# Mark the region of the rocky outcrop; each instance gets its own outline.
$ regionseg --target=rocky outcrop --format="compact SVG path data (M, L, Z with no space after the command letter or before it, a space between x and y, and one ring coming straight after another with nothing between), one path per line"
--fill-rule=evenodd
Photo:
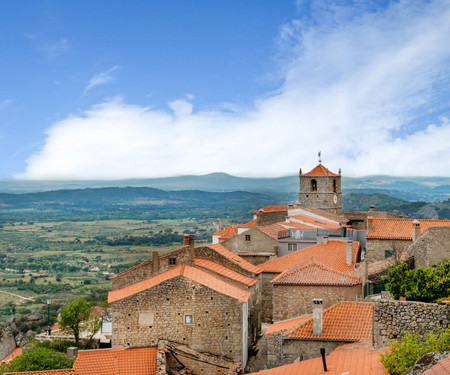
M402 374L405 375L419 375L438 364L441 360L446 358L450 356L450 351L442 353L435 352L427 353L417 360L414 366Z

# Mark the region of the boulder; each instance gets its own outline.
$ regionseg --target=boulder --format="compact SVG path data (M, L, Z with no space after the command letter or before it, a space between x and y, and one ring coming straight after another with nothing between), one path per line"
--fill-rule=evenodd
M438 362L450 356L450 351L442 353L434 352L428 353L419 358L416 362L415 365L405 372L404 371L403 375L419 375L438 364Z
M27 316L27 321L38 321L44 319L44 316L38 312L36 311L34 311Z

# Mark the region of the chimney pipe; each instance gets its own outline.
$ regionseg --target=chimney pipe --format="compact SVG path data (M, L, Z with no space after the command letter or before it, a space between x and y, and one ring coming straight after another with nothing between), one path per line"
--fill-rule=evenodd
M420 222L418 220L414 220L412 224L413 224L413 231L412 236L413 242L417 240L420 235Z
M189 235L184 235L183 240L183 246L189 246Z
M348 240L346 244L346 264L348 265L352 265L353 263L353 242L352 240Z
M328 243L328 236L323 236L323 243L326 244Z
M159 274L159 254L157 250L154 250L152 253L152 275L154 276Z
M221 230L221 220L219 217L216 221L216 228L217 232Z
M188 245L193 249L195 246L194 235L189 235L189 240Z
M374 205L370 205L369 210L369 212L374 212L375 210L375 206Z
M325 348L320 348L320 352L322 357L323 366L324 370L324 372L327 372L327 368L325 354Z
M75 361L78 355L78 348L76 347L68 347L67 350L67 358L72 361Z
M322 335L323 329L322 320L323 304L323 300L321 299L313 299L314 308L313 311L313 335L317 335L318 336Z

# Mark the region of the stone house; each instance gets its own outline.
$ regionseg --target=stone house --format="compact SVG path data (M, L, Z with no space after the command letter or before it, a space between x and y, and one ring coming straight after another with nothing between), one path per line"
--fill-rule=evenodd
M324 348L328 354L341 345L364 340L372 340L372 334L374 303L366 302L341 302L323 311L321 299L315 299L313 315L305 316L274 324L268 329L264 337L267 353L267 362L270 367L292 363L299 358L305 360L321 356L319 348Z
M440 227L429 227L424 232L414 243L410 245L407 251L411 256L414 256L414 261L415 267L430 267L444 260L450 259L450 226L444 226Z
M379 261L396 254L398 255L407 250L410 245L419 238L419 237L427 228L432 227L450 226L450 220L428 220L422 219L418 220L408 219L391 219L375 218L369 217L367 220L367 226L366 246L365 259L369 262Z
M347 212L343 215L349 220L349 224L353 229L358 230L366 230L367 226L367 221L368 217L376 218L393 219L408 219L408 216L400 215L385 211L375 211L375 205L370 205L369 210L370 211Z
M297 251L285 256L274 259L259 266L263 271L260 277L261 299L261 313L263 322L272 322L273 318L273 286L270 282L276 277L282 273L292 268L301 265L312 258L335 271L342 272L346 272L355 269L360 249L359 241L342 241L328 240L327 236L321 243ZM351 256L351 264L347 264Z
M323 307L326 308L342 301L354 301L362 299L362 287L360 278L341 272L332 269L319 262L314 259L310 259L302 264L291 268L280 274L270 282L273 287L273 321L280 321L289 319L310 313L313 309L313 298L319 298L323 300ZM349 261L350 265L352 261L350 257Z
M152 277L109 293L108 300L111 304L113 317L113 327L112 344L113 348L123 348L155 346L162 339L184 344L193 349L202 352L208 352L246 364L248 353L248 312L251 293L222 280L202 270L186 265L181 265Z
M242 360L246 358L247 348L256 342L261 326L259 275L262 270L246 261L219 244L201 246L195 247L193 236L185 236L185 246L160 256L155 251L152 259L122 272L112 279L112 291L110 297L112 302L113 346L142 346L155 345L154 340L165 339L188 345L196 350L211 352L218 355L227 354L227 358ZM136 323L140 318L136 314L133 304L139 305L141 310L152 312L151 316L171 316L175 310L180 315L171 318L179 318L189 314L185 311L196 311L195 323L190 324L181 323L181 328L174 330L173 335L169 331L170 323L152 325L152 328L143 328ZM246 297L245 301L227 293L220 293L231 289L235 293L243 293ZM210 335L212 327L224 325L222 334ZM246 341L245 346L241 342L239 352L229 347L237 348L235 340L242 341L244 336ZM193 274L201 276L201 280L196 281L188 276ZM232 324L231 320L238 321L239 338L237 338L236 324ZM145 340L135 333L145 331ZM155 281L169 276L169 278L153 285ZM150 285L137 293L129 292ZM212 285L222 285L219 292ZM195 291L192 290L194 282L198 282ZM174 277L171 272L180 273ZM212 281L205 285L205 279ZM192 331L191 336L187 335L188 330ZM165 298L161 299L160 290ZM201 335L206 335L211 338L207 339ZM123 295L128 297L116 299ZM159 306L152 310L151 306ZM185 265L183 272L180 267ZM191 289L186 286L191 284Z

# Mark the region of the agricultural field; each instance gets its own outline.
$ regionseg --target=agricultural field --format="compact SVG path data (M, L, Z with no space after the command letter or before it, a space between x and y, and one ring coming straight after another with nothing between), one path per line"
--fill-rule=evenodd
M0 323L13 315L28 313L33 310L45 311L47 298L50 298L53 306L60 306L69 300L81 296L93 295L97 298L103 298L112 286L109 279L112 275L150 258L153 250L157 250L162 253L181 247L184 234L195 234L197 243L209 243L215 227L212 219L180 218L182 219L140 220L125 219L103 220L71 221L4 221L0 233Z

